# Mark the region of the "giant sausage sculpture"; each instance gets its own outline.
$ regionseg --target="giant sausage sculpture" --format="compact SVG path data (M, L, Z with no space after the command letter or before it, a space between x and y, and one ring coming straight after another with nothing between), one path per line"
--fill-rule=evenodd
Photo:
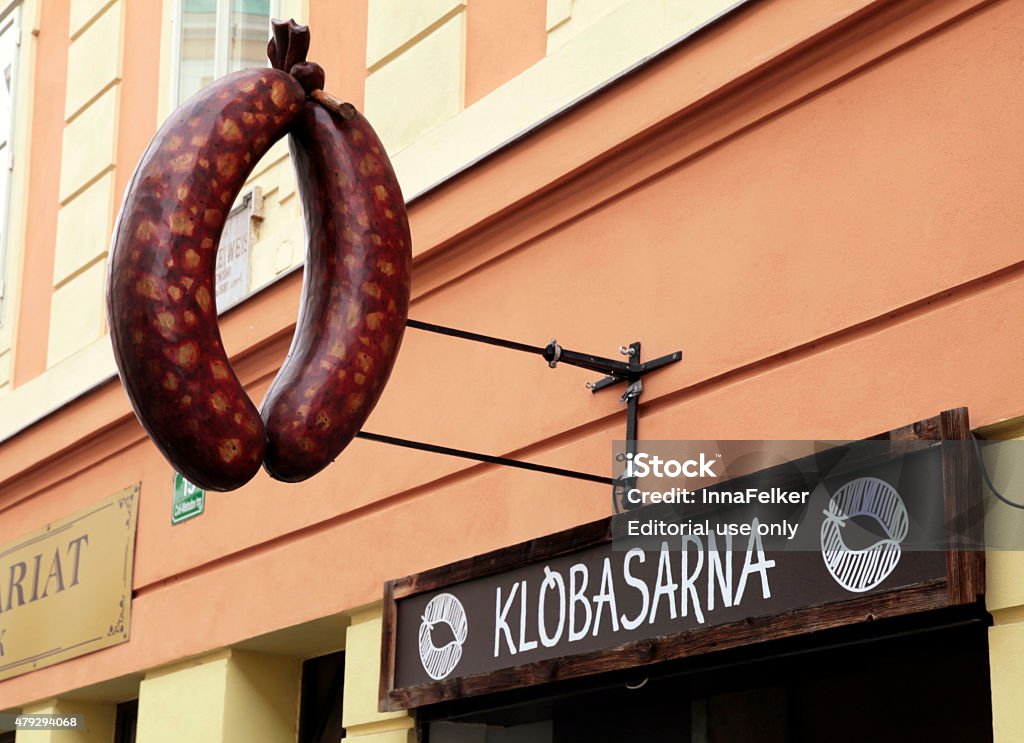
M115 227L108 285L108 319L118 370L137 417L168 461L193 483L209 490L232 490L247 482L264 462L270 475L289 482L308 478L328 465L356 434L377 401L397 354L409 304L411 243L404 201L388 159L370 125L347 104L340 105L322 91L323 70L304 60L310 39L306 27L276 22L268 53L275 68L244 70L216 81L181 106L159 130L130 181ZM290 132L308 234L308 251L300 316L290 352L264 403L261 417L233 371L221 343L214 296L216 251L226 216L252 168L273 143Z
M409 228L400 188L378 138L364 117L356 113L348 120L308 101L292 132L290 144L304 210L308 243L302 305L292 347L261 408L269 437L265 465L270 475L285 481L303 480L328 465L356 434L374 406L388 378L406 322L411 264Z

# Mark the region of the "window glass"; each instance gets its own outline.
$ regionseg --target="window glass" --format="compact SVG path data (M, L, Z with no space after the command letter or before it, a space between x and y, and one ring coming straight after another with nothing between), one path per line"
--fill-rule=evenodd
M217 0L181 0L181 18L178 96L179 103L190 97L213 80L215 75L216 27L216 12Z
M229 71L234 71L248 67L258 67L267 65L266 49L269 37L268 30L268 21L270 14L270 0L232 0L230 21Z
M267 66L266 49L270 34L270 19L277 10L277 0L178 0L177 72L175 104L179 104L219 77L243 68Z

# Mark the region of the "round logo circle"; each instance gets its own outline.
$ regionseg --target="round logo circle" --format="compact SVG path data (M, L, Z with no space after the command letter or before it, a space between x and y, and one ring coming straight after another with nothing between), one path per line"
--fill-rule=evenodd
M452 673L461 659L462 649L468 630L467 617L463 606L457 597L449 593L444 593L433 597L425 607L419 631L419 653L422 665L427 674L434 680L442 680ZM432 632L438 623L447 625L454 639L439 646L435 644Z
M826 568L839 585L850 592L861 593L875 588L891 574L898 564L901 554L900 543L905 539L908 529L908 512L899 494L888 482L872 477L863 477L848 482L831 497L821 529L821 549ZM849 519L862 516L874 518L886 536L867 548L855 550L847 547L843 533Z

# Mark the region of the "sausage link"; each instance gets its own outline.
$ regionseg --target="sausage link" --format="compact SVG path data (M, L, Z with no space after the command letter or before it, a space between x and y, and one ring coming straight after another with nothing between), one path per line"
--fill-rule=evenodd
M404 331L410 298L411 240L403 196L389 160L375 132L361 114L347 120L308 100L290 138L307 229L307 257L299 317L289 354L261 407L268 437L264 466L275 479L291 482L307 479L327 466L355 436L374 407L391 372Z
M221 343L215 300L215 262L221 233L232 204L259 158L286 133L304 107L305 92L294 78L275 69L248 69L219 79L182 105L160 129L136 168L119 212L111 251L107 303L109 327L119 372L137 416L169 463L197 486L210 490L231 490L245 483L258 471L265 449L265 433L260 416L236 377Z

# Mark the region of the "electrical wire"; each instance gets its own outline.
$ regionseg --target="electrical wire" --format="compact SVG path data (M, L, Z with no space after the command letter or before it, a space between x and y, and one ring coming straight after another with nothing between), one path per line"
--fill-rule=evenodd
M996 488L991 480L981 454L981 449L979 443L980 438L976 434L972 432L971 437L976 455L983 478L988 488L998 500L1011 507L1024 510L1024 504L1019 503L1012 501L1007 498Z

